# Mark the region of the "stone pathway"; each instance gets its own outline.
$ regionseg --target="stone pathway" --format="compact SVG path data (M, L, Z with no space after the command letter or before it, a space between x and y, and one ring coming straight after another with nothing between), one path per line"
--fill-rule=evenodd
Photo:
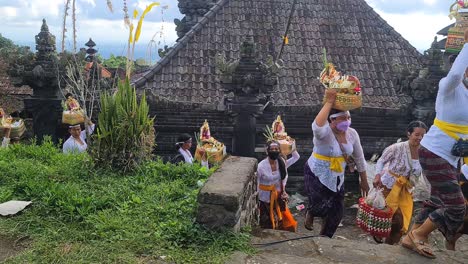
M392 246L381 244L376 244L372 238L360 230L355 224L355 217L356 209L347 208L343 222L343 226L338 229L336 234L333 239L318 237L302 239L264 246L256 246L258 253L252 256L248 256L244 253L236 252L227 263L230 264L267 264L278 263L303 264L314 263L318 264L327 263L358 263L363 264L372 263L407 263L416 264L439 263L468 263L468 236L463 237L457 242L457 252L448 251L444 249L444 240L441 234L437 232L431 237L430 241L437 255L437 259L431 260L421 256L410 250L406 249L399 245ZM320 228L320 220L317 218L314 224L315 231L307 231L303 226L303 218L302 213L296 213L295 216L298 221L298 233L269 230L258 230L254 231L254 236L251 243L267 243L287 239L293 239L299 237L316 234Z

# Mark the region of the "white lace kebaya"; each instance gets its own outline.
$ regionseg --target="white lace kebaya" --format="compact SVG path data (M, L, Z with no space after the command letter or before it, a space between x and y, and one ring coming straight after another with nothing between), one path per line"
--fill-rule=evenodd
M389 171L393 172L395 174L409 178L413 176L417 178L421 175L422 169L418 159L412 159L410 150L409 141L404 142L396 143L386 148L377 163L376 168L376 173L381 174L381 180L383 185L391 190L395 182L395 177L390 174ZM411 160L411 164L409 164Z
M277 191L281 191L281 185L280 187L281 178L280 174L279 169L272 171L268 158L263 159L258 165L257 171L258 185L262 184L263 185L275 185L277 190ZM259 200L270 204L270 191L265 191L261 190L257 187L259 194ZM300 156L298 152L294 151L291 158L286 161L286 169L299 160ZM288 179L288 175L282 180L283 187L285 188ZM278 168L278 162L276 159L276 168Z
M323 127L319 127L314 120L312 124L312 130L314 134L313 143L314 145L313 152L328 157L338 157L342 156L342 152L338 142L331 128L327 122ZM308 164L311 170L324 186L336 193L340 189L344 182L344 172L335 172L330 169L330 162L315 158L312 154L308 160ZM352 128L348 128L345 133L347 143L343 144L342 145L345 151L345 154L353 157L357 168L358 172L364 172L366 169L366 164L358 133ZM343 169L346 167L346 161L341 163ZM337 187L338 177L341 181Z

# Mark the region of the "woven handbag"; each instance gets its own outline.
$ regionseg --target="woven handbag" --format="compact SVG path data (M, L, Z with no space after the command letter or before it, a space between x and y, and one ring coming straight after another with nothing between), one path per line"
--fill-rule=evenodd
M385 209L381 210L370 206L366 203L364 198L359 198L359 207L356 220L359 227L364 231L371 235L385 238L390 236L392 222L392 218L393 214L391 208L386 207Z

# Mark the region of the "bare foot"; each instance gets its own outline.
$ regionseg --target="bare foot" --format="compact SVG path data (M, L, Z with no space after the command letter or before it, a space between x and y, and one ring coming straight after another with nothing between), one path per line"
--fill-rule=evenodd
M454 242L450 242L446 240L445 242L445 246L447 250L455 251L455 244Z
M456 242L462 235L461 233L457 233L454 238L453 241L450 241L446 240L445 242L445 246L447 250L450 250L455 251L455 248Z
M418 230L414 230L413 229L412 234L415 240L418 240L426 242L428 241L428 237L422 236L416 231Z

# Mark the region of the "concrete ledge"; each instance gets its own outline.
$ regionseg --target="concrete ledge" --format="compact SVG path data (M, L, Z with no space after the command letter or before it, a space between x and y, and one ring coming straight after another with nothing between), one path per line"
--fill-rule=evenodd
M251 158L232 156L226 159L218 170L208 179L198 195L198 203L197 222L211 229L231 229L238 232L243 226L247 226L257 222L257 208L256 210L257 198L256 192L257 184L256 177L257 161L255 158Z

